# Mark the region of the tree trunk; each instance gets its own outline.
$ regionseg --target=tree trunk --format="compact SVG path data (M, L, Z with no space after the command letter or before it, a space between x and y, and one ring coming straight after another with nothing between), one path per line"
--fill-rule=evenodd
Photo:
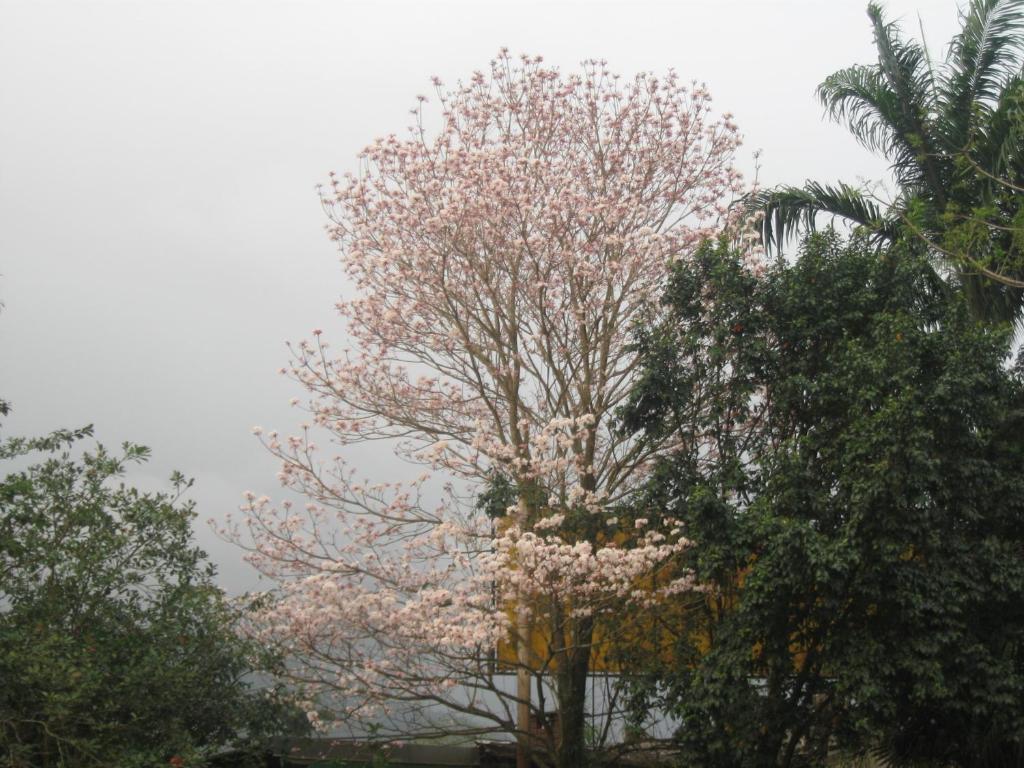
M516 768L531 768L530 721L530 709L531 681L529 669L529 624L523 606L518 606L517 611L517 665L516 682L517 712L517 734Z
M570 646L560 654L558 667L556 671L556 692L558 708L557 768L586 768L592 764L586 752L585 728L586 724L586 685L590 666L591 646L593 631L593 620L589 618L573 619Z
M517 719L517 732L516 768L531 768L530 703L531 691L530 662L530 652L531 630L528 609L521 598L516 609L517 671L516 675ZM529 507L526 498L520 494L515 522L524 530L529 516Z

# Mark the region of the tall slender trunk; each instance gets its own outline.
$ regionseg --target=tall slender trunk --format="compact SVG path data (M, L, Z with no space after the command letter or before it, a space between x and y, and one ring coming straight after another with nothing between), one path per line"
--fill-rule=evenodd
M591 764L587 754L585 733L587 693L586 686L590 668L593 622L591 618L571 619L572 623L568 645L559 655L556 673L556 695L558 703L558 723L557 768L586 768Z
M558 703L558 738L556 768L588 768L591 764L586 751L586 715L587 693L586 686L591 663L594 627L593 617L573 617L568 613L572 606L562 606L568 615L559 616L561 620L567 623L563 631L553 633L554 637L562 639L563 647L555 650L557 659L556 678L556 696ZM594 432L592 428L585 444L576 446L578 455L583 455L585 469L580 479L580 484L583 489L590 492L596 491L596 481L591 469L595 449Z
M530 652L531 630L528 607L521 598L516 609L517 671L516 675L517 719L517 731L516 768L531 768L530 719L531 678L530 673L531 665ZM516 519L517 525L524 530L529 516L529 507L526 498L520 494Z
M517 712L517 735L516 768L531 768L530 721L530 708L531 682L529 668L530 659L529 636L529 625L524 606L519 606L516 611L517 639L517 665L516 682Z

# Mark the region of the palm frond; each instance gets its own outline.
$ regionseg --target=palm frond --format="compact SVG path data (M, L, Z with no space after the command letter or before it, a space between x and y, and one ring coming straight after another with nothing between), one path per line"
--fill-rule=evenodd
M934 75L926 49L916 42L903 40L896 24L885 20L881 7L873 2L868 8L878 53L878 63L870 66L853 66L832 74L818 88L817 95L830 118L845 124L863 146L888 158L894 173L901 184L926 184L941 195L943 171L936 159L934 129L930 121L935 102Z
M889 135L893 130L891 122L896 116L896 97L885 85L876 67L855 65L831 74L817 88L817 96L829 118L836 122L845 123L853 135L869 150L883 152L890 141Z
M927 91L932 94L934 98L937 93L937 83L935 61L931 54L925 34L923 20L919 13L918 18L918 23L921 40L921 48L923 52L927 69Z
M896 96L907 105L916 107L918 112L908 112L907 117L912 120L920 118L932 106L934 95L932 88L933 75L928 55L923 45L913 40L904 40L900 33L899 25L895 22L886 21L881 8L877 3L870 3L867 11L874 30L875 43L878 54L878 69Z
M830 215L864 227L878 240L894 240L896 236L893 222L889 220L879 206L864 196L860 190L843 183L833 186L808 181L803 187L786 186L753 194L746 199L746 207L750 212L763 212L762 231L762 241L769 252L773 250L780 251L785 241L794 235L798 230L814 231L818 214Z
M976 166L985 169L986 173L997 178L1003 176L1008 178L1024 172L1024 74L1014 77L1007 83L986 123L977 127L978 135L969 150L969 157Z
M892 91L878 67L855 65L834 73L818 86L817 95L829 118L836 122L843 123L864 147L889 159L901 183L910 183L923 180L923 173L916 161L919 152L908 139L905 131L903 111L897 95Z
M880 5L871 2L867 10L873 27L875 43L878 54L878 74L893 95L895 103L891 120L893 139L886 154L898 178L911 178L925 182L936 196L943 197L944 173L937 151L937 138L931 118L935 111L936 96L933 86L933 74L927 52L919 42L902 38L898 24L886 20Z
M941 106L948 132L946 139L951 150L959 150L968 143L976 114L991 110L1008 83L1021 70L1021 57L1024 52L1024 0L971 0L967 9L961 13L961 30L951 42L939 91Z

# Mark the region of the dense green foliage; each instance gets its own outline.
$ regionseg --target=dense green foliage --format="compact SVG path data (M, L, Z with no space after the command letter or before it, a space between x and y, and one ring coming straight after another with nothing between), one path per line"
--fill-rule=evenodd
M682 445L656 471L644 506L684 520L695 546L686 561L714 589L693 609L673 618L674 654L630 660L648 673L634 688L638 708L658 703L680 718L679 740L688 766L821 765L830 748L868 749L879 745L895 757L936 760L935 765L1011 765L1024 760L1024 387L1021 368L1008 369L1009 333L974 322L961 299L951 302L929 265L909 251L879 254L860 240L845 245L832 233L812 236L794 264L777 263L759 280L750 275L727 245L706 245L695 261L678 262L665 298L665 319L639 338L646 369L627 412L628 425L652 435L675 434Z
M191 540L193 505L180 499L189 484L176 474L171 493L143 493L118 481L129 464L147 459L148 449L126 443L122 455L112 455L99 446L88 452L76 453L77 444L91 433L86 429L32 440L9 439L0 448L0 458L13 468L0 482L0 765L16 768L35 766L131 766L201 765L210 754L266 736L287 724L290 710L268 691L257 695L246 681L256 660L256 649L233 632L237 616L213 582L214 570ZM44 460L26 466L40 452Z
M873 2L868 9L879 59L876 65L856 65L832 74L817 89L828 116L845 124L860 143L889 159L898 189L892 204L880 204L862 189L845 184L833 186L810 182L801 187L782 187L754 195L752 205L765 211L764 235L767 246L780 245L791 229L800 224L812 229L819 212L839 216L864 228L875 241L891 243L904 238L951 271L952 283L963 289L976 316L1004 321L1016 318L1024 300L1024 138L1024 0L971 0L961 18L961 29L948 46L946 59L936 67L923 43L903 38L896 24L885 20L881 7Z

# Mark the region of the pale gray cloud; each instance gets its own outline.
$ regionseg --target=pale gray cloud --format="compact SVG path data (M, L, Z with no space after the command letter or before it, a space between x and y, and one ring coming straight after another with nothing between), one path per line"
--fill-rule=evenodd
M733 112L747 140L740 161L749 170L754 149L762 149L763 182L881 176L885 165L859 148L841 127L823 123L812 90L826 74L851 63L872 61L873 48L863 0L711 0L571 2L419 2L94 0L0 0L0 302L0 394L16 407L3 432L25 434L94 422L104 443L136 440L155 449L143 481L154 485L175 467L195 477L201 517L223 517L246 489L274 494L276 465L248 433L253 423L288 431L300 418L286 403L302 393L275 372L288 359L284 343L321 326L338 345L333 303L345 287L313 188L329 171L353 169L355 153L378 134L403 131L417 93L428 93L430 74L451 83L486 65L500 47L537 54L568 70L584 58L603 58L620 74L675 69L684 77L707 81L720 110ZM920 11L934 51L957 29L954 0L893 0L887 6L916 35ZM255 586L237 551L219 542L201 525L198 537L221 565L224 584L234 590ZM368 475L409 470L372 454Z

